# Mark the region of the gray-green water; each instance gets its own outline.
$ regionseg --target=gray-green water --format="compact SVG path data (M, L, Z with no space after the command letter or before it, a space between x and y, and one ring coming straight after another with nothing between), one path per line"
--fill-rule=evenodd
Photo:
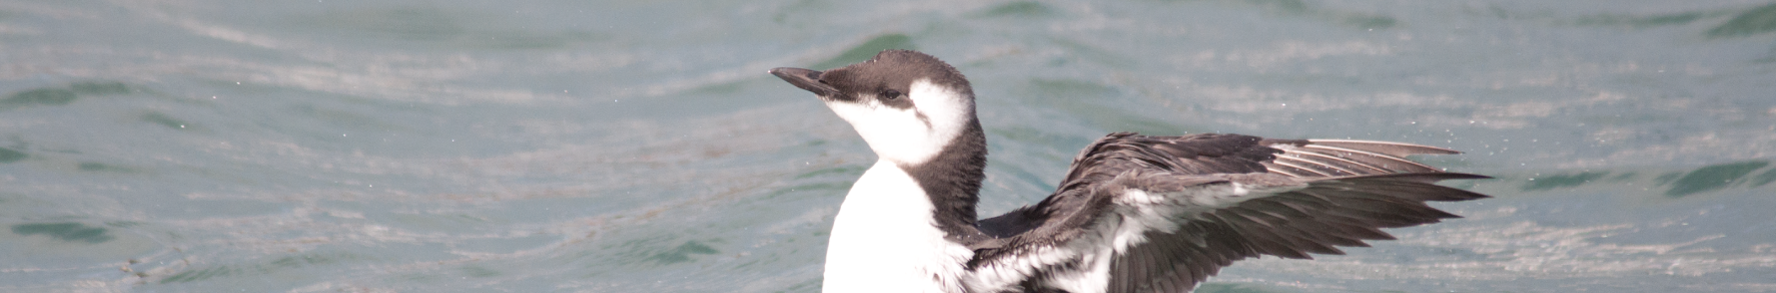
M1402 239L1308 261L1267 258L1237 263L1202 288L1206 292L1776 292L1776 72L1776 5L1768 1L1154 1L1090 2L586 1L473 2L469 1L12 1L0 1L0 292L539 292L810 292L818 289L826 232L846 188L874 158L850 129L807 94L763 72L776 66L827 67L863 60L882 48L916 48L952 62L974 81L992 154L981 212L992 215L1045 197L1078 147L1111 130L1163 134L1234 132L1284 138L1318 137L1393 140L1456 148L1466 155L1420 158L1442 168L1497 176L1496 180L1456 183L1498 198L1438 206L1468 217L1430 226L1390 230Z

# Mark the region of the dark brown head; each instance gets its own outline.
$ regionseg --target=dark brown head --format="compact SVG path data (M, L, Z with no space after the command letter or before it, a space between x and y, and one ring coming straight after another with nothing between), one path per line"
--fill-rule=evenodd
M880 157L902 164L918 164L928 161L953 140L971 127L977 128L972 90L963 75L950 65L923 53L904 50L888 50L880 53L870 60L822 72L798 68L775 68L771 73L800 88L814 93L839 116L851 124Z

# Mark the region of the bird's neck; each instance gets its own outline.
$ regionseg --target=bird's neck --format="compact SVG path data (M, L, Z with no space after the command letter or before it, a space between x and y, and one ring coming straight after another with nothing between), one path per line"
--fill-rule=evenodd
M982 235L976 227L977 218L976 207L979 191L985 177L984 170L987 152L985 138L977 120L969 119L956 138L952 139L942 150L925 163L898 165L917 183L933 207L932 223L946 233L946 238L954 242L969 243Z
M960 135L930 160L916 164L905 164L883 159L867 170L848 193L835 220L828 246L824 288L829 292L884 289L887 284L899 284L884 292L957 292L961 290L959 277L965 272L964 264L974 256L968 245L985 237L976 227L975 209L979 189L984 178L985 150L984 136L976 122L970 121Z

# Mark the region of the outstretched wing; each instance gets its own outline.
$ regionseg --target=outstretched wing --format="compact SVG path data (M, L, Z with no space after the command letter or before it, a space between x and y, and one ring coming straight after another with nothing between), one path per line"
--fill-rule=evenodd
M1342 254L1335 246L1367 246L1361 240L1393 239L1378 229L1432 223L1457 216L1426 206L1425 201L1455 201L1482 198L1487 196L1434 184L1438 180L1487 178L1479 175L1448 173L1401 158L1407 155L1457 153L1447 149L1399 143L1341 140L1273 140L1234 134L1205 134L1177 137L1152 137L1117 132L1097 141L1082 151L1056 193L1037 205L979 222L983 231L1001 238L976 245L978 253L970 266L980 273L974 282L981 287L1014 288L1026 291L1064 290L1074 292L1185 292L1233 261L1265 254L1290 258L1309 258L1309 253ZM1008 280L1024 280L1017 284L1002 284Z
M1122 216L1122 225L1141 225L1140 237L1141 241L1127 241L1115 251L1108 268L1108 292L1186 292L1233 261L1263 255L1310 260L1309 253L1344 254L1336 246L1368 247L1362 240L1393 240L1392 236L1378 229L1413 226L1459 217L1425 205L1425 201L1458 201L1485 198L1482 194L1431 184L1438 180L1488 178L1483 176L1457 173L1408 173L1302 180L1284 179L1304 183L1299 185L1268 186L1283 188L1238 195L1221 204L1199 206L1191 202L1157 204L1150 209L1183 210L1182 214L1165 221L1152 221L1113 213L1105 216ZM1206 189L1210 185L1172 191L1156 188L1144 192L1202 198L1205 194L1190 194L1191 189ZM1260 182L1248 183L1236 179L1216 184L1265 186ZM1172 231L1163 225L1177 225Z

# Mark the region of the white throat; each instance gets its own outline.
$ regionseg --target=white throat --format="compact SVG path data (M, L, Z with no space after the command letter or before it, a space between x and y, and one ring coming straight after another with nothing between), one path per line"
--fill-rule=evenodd
M962 265L974 254L969 248L945 239L945 233L936 227L933 216L934 207L918 183L896 164L885 159L879 161L864 173L847 195L835 220L828 247L823 286L824 292L962 292L962 286L958 278L965 270Z
M914 106L906 109L898 109L884 105L874 96L861 96L858 102L827 100L826 104L840 117L850 123L877 155L882 159L904 164L915 164L929 161L962 132L974 111L970 97L965 97L963 92L932 83L925 78L912 83L907 94Z

